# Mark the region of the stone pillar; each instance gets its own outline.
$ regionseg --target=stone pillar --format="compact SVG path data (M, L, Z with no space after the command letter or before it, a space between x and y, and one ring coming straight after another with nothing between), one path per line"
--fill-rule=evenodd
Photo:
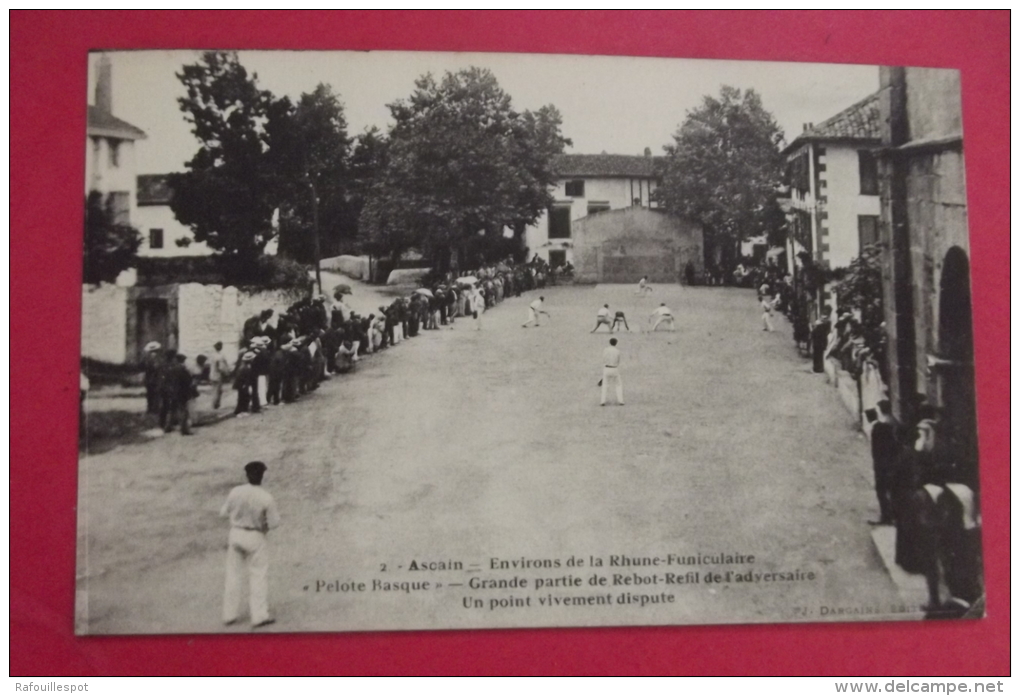
M883 265L883 292L888 341L887 359L889 363L890 393L895 415L902 421L909 421L913 416L917 387L916 378L913 276L907 194L908 163L896 149L908 141L907 97L905 68L899 67L882 67L880 74L881 86L879 102L882 119L882 145L879 162L882 215L881 236L884 248Z

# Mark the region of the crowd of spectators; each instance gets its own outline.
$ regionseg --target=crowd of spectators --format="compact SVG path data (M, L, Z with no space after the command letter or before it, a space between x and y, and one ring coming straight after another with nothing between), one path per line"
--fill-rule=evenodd
M872 524L895 526L895 563L907 572L924 575L927 589L926 617L949 618L982 615L984 596L981 556L978 481L972 457L955 445L938 409L923 401L910 410L909 423L898 423L892 414L890 402L884 395L886 338L883 326L877 335L867 336L858 316L845 310L834 317L830 307L825 306L813 326L808 321L807 303L800 300L791 276L778 267L766 264L761 266L737 266L736 284L755 283L759 302L766 308L765 325L769 326L769 308L781 311L790 319L798 345L807 345L813 359L815 372L824 372L826 359L851 377L857 386L858 403L865 403L864 392L882 394L873 407L861 413L870 426L870 439L879 516Z
M276 317L269 308L243 322L237 361L232 365L223 357L222 344L216 344L211 358L199 354L193 364L175 351L153 343L144 348L144 378L148 412L159 416L160 427L170 433L179 423L182 434L190 434L194 420L198 381L206 379L214 386L214 408L218 408L223 389L230 386L238 392L234 414L240 417L260 412L265 405L290 404L318 388L325 379L352 372L364 357L389 349L422 333L453 324L458 317L475 316L509 297L545 287L552 277L562 279L570 269L558 268L554 274L546 262L536 255L528 264L516 264L510 259L479 268L469 275L445 274L367 314L354 311L347 302L351 286L340 284L331 298L321 294L297 301Z
M899 424L892 415L889 401L883 399L869 416L872 420L871 446L880 517L871 524L895 526L895 563L908 572L924 575L928 598L925 608L928 618L953 618L983 615L983 588L980 531L980 511L976 470L954 451L939 409L923 402L916 410L912 424Z

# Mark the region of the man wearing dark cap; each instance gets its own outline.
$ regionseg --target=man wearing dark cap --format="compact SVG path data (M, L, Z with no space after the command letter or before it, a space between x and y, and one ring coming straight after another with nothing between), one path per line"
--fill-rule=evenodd
M880 515L878 519L871 524L884 525L892 524L894 520L894 491L897 473L896 469L900 455L900 446L897 435L897 428L891 414L891 403L884 398L876 404L877 419L871 429L871 444L876 494L878 499Z
M253 628L272 624L275 620L270 617L268 605L268 567L269 563L266 537L270 529L277 527L280 522L276 505L272 496L260 486L267 466L259 461L253 461L244 466L248 484L232 488L219 515L229 518L231 525L228 541L223 617L224 624L229 625L238 621L244 569L246 565L249 577L249 595L250 617Z

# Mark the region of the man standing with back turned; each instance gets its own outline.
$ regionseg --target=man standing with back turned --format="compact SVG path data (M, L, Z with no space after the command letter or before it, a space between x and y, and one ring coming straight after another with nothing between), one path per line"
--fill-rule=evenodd
M274 623L274 619L270 617L268 605L268 552L266 538L268 531L280 525L279 515L273 497L260 486L267 466L259 461L253 461L244 466L248 484L233 488L221 510L221 517L229 517L231 525L228 541L223 617L224 624L229 625L237 622L245 565L249 576L249 602L252 627L256 628Z
M601 406L606 406L608 389L610 380L615 381L615 390L616 400L619 405L624 405L622 380L619 369L621 358L621 353L617 347L617 338L610 338L609 345L603 352L603 374L601 382Z

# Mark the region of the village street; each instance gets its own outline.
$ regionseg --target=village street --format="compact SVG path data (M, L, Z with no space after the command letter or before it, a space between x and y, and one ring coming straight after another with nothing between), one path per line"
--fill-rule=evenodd
M778 318L776 333L764 333L752 290L658 285L649 297L636 297L633 285L547 288L542 327L520 328L538 291L508 299L485 315L481 332L465 317L365 359L353 375L335 377L297 403L200 428L189 438L173 435L83 458L80 469L78 631L93 633L249 631L245 622L224 629L220 622L227 523L217 515L230 488L243 482L243 463L258 458L269 465L264 484L278 502L283 524L271 534L270 601L276 620L270 631L502 626L758 622L865 618L897 618L897 593L872 544L867 520L877 516L867 446L833 390L798 355L785 320ZM596 310L604 303L626 312L633 332L619 334L626 406L598 407L602 352L609 338L604 328L590 335ZM569 575L585 585L549 584L562 597L628 592L674 597L664 603L540 607L534 581ZM610 567L610 556L667 557L705 556L710 560L666 567ZM648 333L648 314L661 302L669 303L678 318L678 331ZM493 559L560 560L556 570L493 570ZM478 579L528 579L526 588L472 590ZM431 582L428 590L373 589L374 582ZM746 582L709 581L708 574L729 571L757 573ZM663 586L663 574L699 572L698 580ZM410 562L432 563L433 571L410 571ZM607 577L609 586L588 585L596 572ZM591 568L592 555L603 559L606 568ZM628 579L636 570L652 584Z

